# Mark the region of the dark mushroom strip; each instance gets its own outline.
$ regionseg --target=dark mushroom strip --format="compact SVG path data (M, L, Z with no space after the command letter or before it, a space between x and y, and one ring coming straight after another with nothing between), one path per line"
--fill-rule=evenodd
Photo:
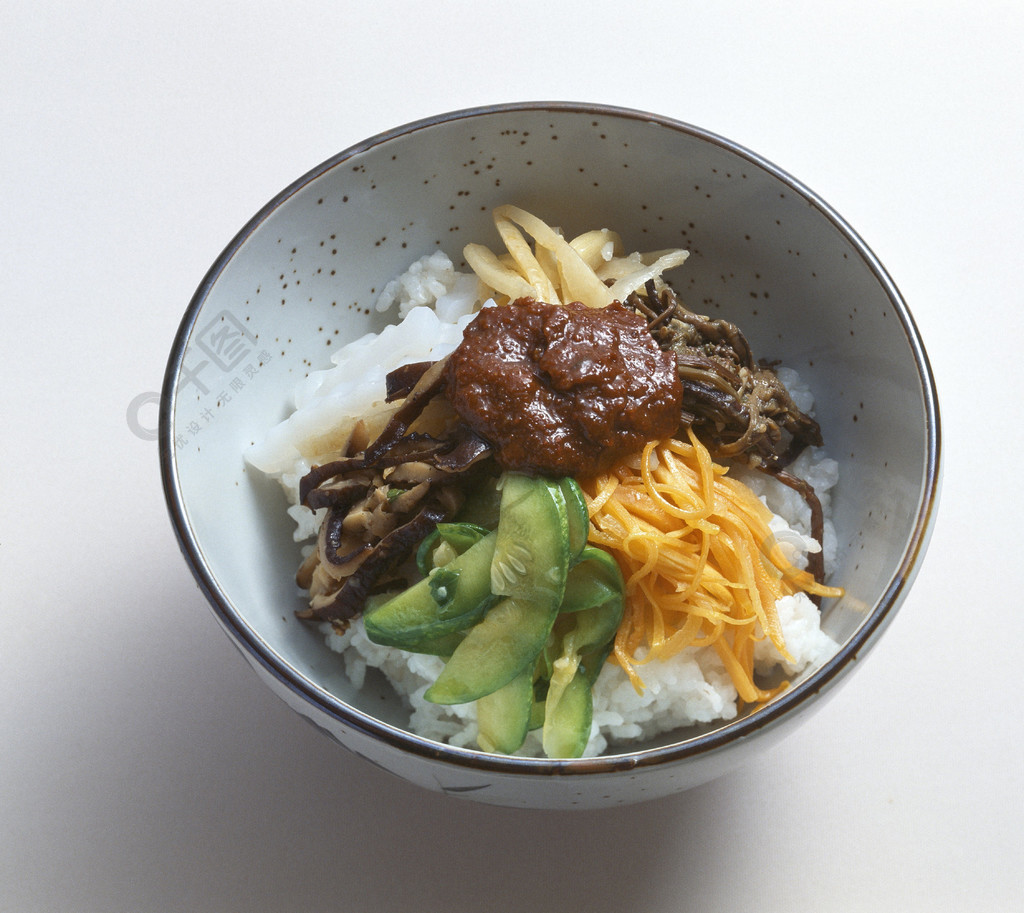
M379 479L378 482L364 499L350 509L343 523L345 533L353 543L374 542L378 541L392 531L396 526L401 524L405 518L391 510L388 487Z
M746 425L749 421L749 412L744 403L732 394L711 381L693 379L685 382L683 387L688 397L684 401L690 410L706 417L712 414L718 417L721 428L734 428L741 424Z
M817 422L801 412L789 411L783 426L791 435L790 443L786 451L779 456L776 462L776 466L781 469L786 467L808 446L822 446L823 441L820 427Z
M310 493L329 481L350 471L367 468L364 460L358 457L349 457L328 462L324 464L312 466L308 473L300 479L299 490L299 503L307 506Z
M300 501L312 509L327 508L315 554L305 561L298 576L310 594L309 608L299 613L299 617L342 622L360 612L366 596L397 564L401 564L440 521L455 515L463 497L454 482L461 479L491 452L488 444L460 423L446 431L443 439L421 432L409 432L409 428L443 386L445 361L410 366L392 380L392 392L411 382L413 387L378 437L365 445L364 451L312 467L300 482Z
M396 489L409 489L422 483L446 482L449 478L449 474L435 466L432 460L410 460L385 470L382 475L392 490L392 498Z
M430 462L434 456L450 448L450 443L423 433L412 433L398 439L389 445L387 449L380 452L372 461L366 461L375 468L384 468L396 466L409 462L420 461Z
M425 460L450 448L451 444L425 434L415 433L393 440L388 448L380 451L373 460L365 454L348 457L313 466L300 481L299 492L300 503L313 507L310 501L312 494L326 484L347 474L363 470L393 466L413 460Z
M417 418L431 398L442 388L444 376L444 361L431 363L401 406L380 434L365 450L363 454L344 457L322 464L313 466L300 482L299 501L305 505L308 501L309 493L335 477L357 470L385 464L380 459L402 440L410 424ZM436 451L443 449L445 445L425 435L410 435L406 440L406 446L415 447L422 452L428 449ZM400 461L411 458L406 454Z
M318 609L330 603L334 598L344 581L331 576L325 569L324 565L318 562L309 575L309 584L307 588L309 592L309 608ZM295 612L298 617L303 617L302 612Z
M708 318L686 310L668 286L658 292L653 283L646 283L646 295L632 294L626 302L645 318L651 333L663 349L675 351L679 376L684 388L682 424L692 426L716 457L739 457L755 467L783 468L805 447L822 443L817 422L798 409L770 364L756 362L746 339L737 326L725 320Z
M299 618L336 622L346 622L361 612L366 599L378 581L405 561L423 538L448 516L446 509L439 500L432 499L408 522L394 530L377 543L355 571L330 598L312 601L310 607L296 612Z
M409 427L421 413L429 400L440 391L444 384L447 359L443 359L434 363L426 370L378 438L365 451L365 461L371 465L383 454L396 444L406 433Z
M695 349L684 349L676 352L677 370L682 382L704 383L712 385L735 399L743 381L739 374L720 361L709 358Z
M646 296L635 293L627 298L627 303L648 320L648 330L657 338L660 327L674 317L677 307L676 299L660 298L655 281L651 279L645 283ZM656 310L647 302L655 302L659 303L661 310Z
M323 561L338 568L345 568L357 566L360 559L366 555L372 547L367 543L361 543L343 555L339 554L346 537L345 523L351 513L346 509L330 509L321 526L319 547ZM347 576L347 572L340 575Z
M433 461L435 466L452 473L461 473L479 463L492 454L490 444L480 437L467 426L460 426L456 433L455 444L451 449L437 455Z
M699 334L705 345L724 348L728 353L728 357L741 366L752 369L755 365L749 345L745 337L736 325L721 319L708 319L684 310L677 306L675 319L689 325Z
M406 364L391 371L385 378L386 390L386 402L392 402L407 397L433 363L428 361Z
M371 485L370 480L354 479L349 478L327 486L322 486L309 491L303 502L311 509L315 510L323 508L342 509L347 509L364 497Z
M768 473L776 479L802 496L810 509L811 519L811 535L819 544L823 544L824 528L823 510L819 499L812 485L806 481L784 470L775 470ZM823 550L815 553L808 554L808 570L819 584L824 580L824 559ZM813 597L816 603L820 605L820 597Z

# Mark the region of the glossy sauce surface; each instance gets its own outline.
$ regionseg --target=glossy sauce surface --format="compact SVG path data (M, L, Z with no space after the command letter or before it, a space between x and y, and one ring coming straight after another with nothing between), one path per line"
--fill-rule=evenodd
M679 426L682 392L673 355L660 350L641 317L617 303L604 308L589 308L582 304L549 305L524 297L504 307L485 307L466 329L463 341L451 356L447 370L447 394L462 419L494 447L498 463L506 469L546 475L586 477L607 468L620 457L640 449L647 441L671 435Z

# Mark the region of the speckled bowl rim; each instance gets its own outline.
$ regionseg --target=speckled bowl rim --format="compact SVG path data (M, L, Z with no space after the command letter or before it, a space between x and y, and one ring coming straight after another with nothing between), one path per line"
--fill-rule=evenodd
M892 619L916 575L934 524L941 484L941 446L938 396L930 364L913 318L896 285L866 243L828 204L788 173L739 144L691 124L631 108L579 102L538 101L471 107L420 119L370 137L342 151L306 173L268 202L235 236L209 270L191 300L177 332L166 369L160 407L159 444L162 480L172 523L181 548L199 586L222 623L243 649L288 689L343 724L410 754L484 771L520 775L578 775L601 774L674 763L703 756L774 727L834 686L855 661L861 659ZM348 159L398 137L454 121L518 112L551 112L576 113L654 123L721 147L770 174L812 205L835 226L866 264L888 296L914 357L924 399L927 449L922 493L914 527L894 575L854 636L822 667L763 708L713 730L659 747L603 755L595 758L560 760L501 756L435 742L376 719L323 690L276 654L246 622L219 586L202 556L202 551L187 520L176 470L173 435L176 382L189 338L206 299L232 257L268 217L298 191Z

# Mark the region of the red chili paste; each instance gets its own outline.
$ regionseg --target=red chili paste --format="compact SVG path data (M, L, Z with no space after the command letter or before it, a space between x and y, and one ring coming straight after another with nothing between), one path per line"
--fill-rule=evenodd
M447 372L447 394L461 418L494 447L497 461L505 469L545 475L587 477L600 471L652 440L672 435L679 426L682 396L674 355L660 350L640 316L616 302L606 308L590 308L578 302L558 307L524 297L506 306L484 308L467 327L463 341L450 357Z

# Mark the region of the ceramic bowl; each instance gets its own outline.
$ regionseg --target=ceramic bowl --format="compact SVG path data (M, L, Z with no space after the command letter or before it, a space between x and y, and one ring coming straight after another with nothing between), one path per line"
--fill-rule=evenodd
M222 626L264 683L324 734L370 762L426 788L498 805L551 808L590 808L657 798L705 782L756 755L792 730L845 680L891 621L917 573L935 514L939 480L939 417L934 383L918 331L895 285L867 246L835 211L801 183L751 151L699 128L648 113L588 104L527 103L464 110L423 120L360 142L308 172L267 203L226 247L199 286L173 343L162 398L160 425L162 475L171 517L184 555ZM383 285L419 256L441 248L459 264L466 242L498 243L489 211L511 201L572 233L596 227L615 228L633 251L685 246L692 252L675 285L692 310L725 315L743 328L756 353L794 366L812 387L828 451L841 465L832 503L840 556L833 577L847 592L824 612L823 628L842 645L835 657L763 707L716 726L690 730L593 759L555 760L500 757L432 742L407 732L408 713L385 684L355 689L319 634L293 616L302 602L293 580L299 554L279 489L246 466L242 452L288 414L292 389L311 370L329 366L334 348L384 324L373 304Z

